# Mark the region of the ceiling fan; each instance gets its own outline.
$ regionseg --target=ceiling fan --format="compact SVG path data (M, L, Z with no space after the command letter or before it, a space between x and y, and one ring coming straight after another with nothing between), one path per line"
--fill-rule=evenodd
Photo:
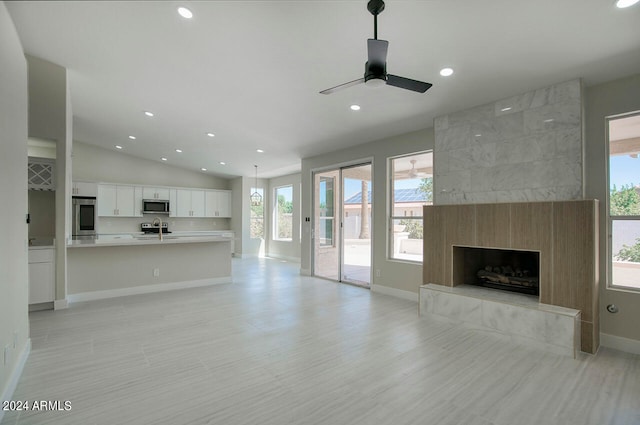
M416 165L417 159L411 159L410 161L411 165L411 169L406 171L398 172L393 175L397 178L407 178L407 177L412 179L428 177L430 174L416 169ZM431 168L426 169L432 172Z
M376 86L388 85L421 93L426 92L432 85L432 84L390 74L386 72L386 60L389 41L377 39L377 16L385 9L385 4L383 0L370 0L367 5L367 9L374 17L374 39L367 39L368 60L365 64L365 70L364 77L353 81L351 81L322 91L319 93L327 95L346 88L359 84L364 83L369 86Z

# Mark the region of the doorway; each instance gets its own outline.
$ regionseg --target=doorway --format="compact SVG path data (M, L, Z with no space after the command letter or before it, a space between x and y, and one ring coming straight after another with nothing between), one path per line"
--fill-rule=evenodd
M372 234L371 228L372 218L372 163L366 163L314 173L314 186L313 275L320 277L366 287L370 287L371 279Z

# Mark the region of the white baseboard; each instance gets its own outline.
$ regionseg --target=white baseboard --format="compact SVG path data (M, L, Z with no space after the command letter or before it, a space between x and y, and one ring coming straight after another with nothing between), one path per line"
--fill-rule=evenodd
M189 281L177 282L149 285L144 285L118 289L86 292L73 294L69 294L67 298L69 302L80 302L134 295L159 292L199 287L222 284L232 283L232 277L229 276L214 278Z
M54 310L67 309L68 307L68 303L67 299L62 299L60 300L54 300Z
M600 333L600 342L602 346L604 346L622 351L634 354L640 354L640 340L636 340L617 336L603 333Z
M407 291L380 285L371 284L371 291L374 292L399 298L411 301L418 302L418 293L416 292Z
M300 270L300 274L304 276L311 276L311 270L309 269L305 269L301 268Z
M13 396L19 380L22 374L27 360L30 354L31 346L31 340L27 339L25 346L21 352L17 361L15 367L10 376L6 387L0 398L0 402L5 401L12 400ZM1 423L4 415L4 410L0 409L0 421Z

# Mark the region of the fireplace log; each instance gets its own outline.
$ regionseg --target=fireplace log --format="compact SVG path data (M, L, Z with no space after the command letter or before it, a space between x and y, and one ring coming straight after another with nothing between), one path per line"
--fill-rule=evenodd
M505 274L499 273L492 271L487 271L488 267L483 270L479 270L477 273L478 278L494 282L503 284L507 284L526 287L538 287L538 277L529 277L507 276ZM491 269L495 270L499 268L495 267Z

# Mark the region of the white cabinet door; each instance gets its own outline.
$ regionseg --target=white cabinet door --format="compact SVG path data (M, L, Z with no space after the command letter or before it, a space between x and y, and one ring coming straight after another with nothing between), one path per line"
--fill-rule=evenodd
M187 189L176 189L176 204L175 209L176 213L176 217L191 217L191 195L192 191Z
M97 206L98 212L98 216L117 216L117 185L111 185L99 184L98 187Z
M205 190L192 190L191 197L191 217L205 217Z
M143 195L143 188L141 187L136 187L138 186L134 187L134 216L137 217L142 217L143 215L143 201L142 203Z
M162 188L145 186L143 189L143 199L149 199L170 200L170 188Z
M218 217L231 218L232 191L220 191L218 195Z
M92 182L88 182L74 181L72 188L72 196L86 196L93 197L97 196L97 184Z
M117 186L117 206L118 216L130 217L135 216L135 188L132 186Z
M206 210L205 217L215 217L222 218L231 217L231 192L224 190L210 190L206 192L206 197L205 202Z
M55 297L55 249L37 249L33 250L29 249L29 262L28 266L29 276L29 304L34 304L54 301Z
M205 217L217 217L218 209L218 191L207 190L205 194Z
M169 191L169 195L168 200L169 198L170 204L169 206L170 210L169 217L178 217L177 206L177 190L175 189L170 189Z

